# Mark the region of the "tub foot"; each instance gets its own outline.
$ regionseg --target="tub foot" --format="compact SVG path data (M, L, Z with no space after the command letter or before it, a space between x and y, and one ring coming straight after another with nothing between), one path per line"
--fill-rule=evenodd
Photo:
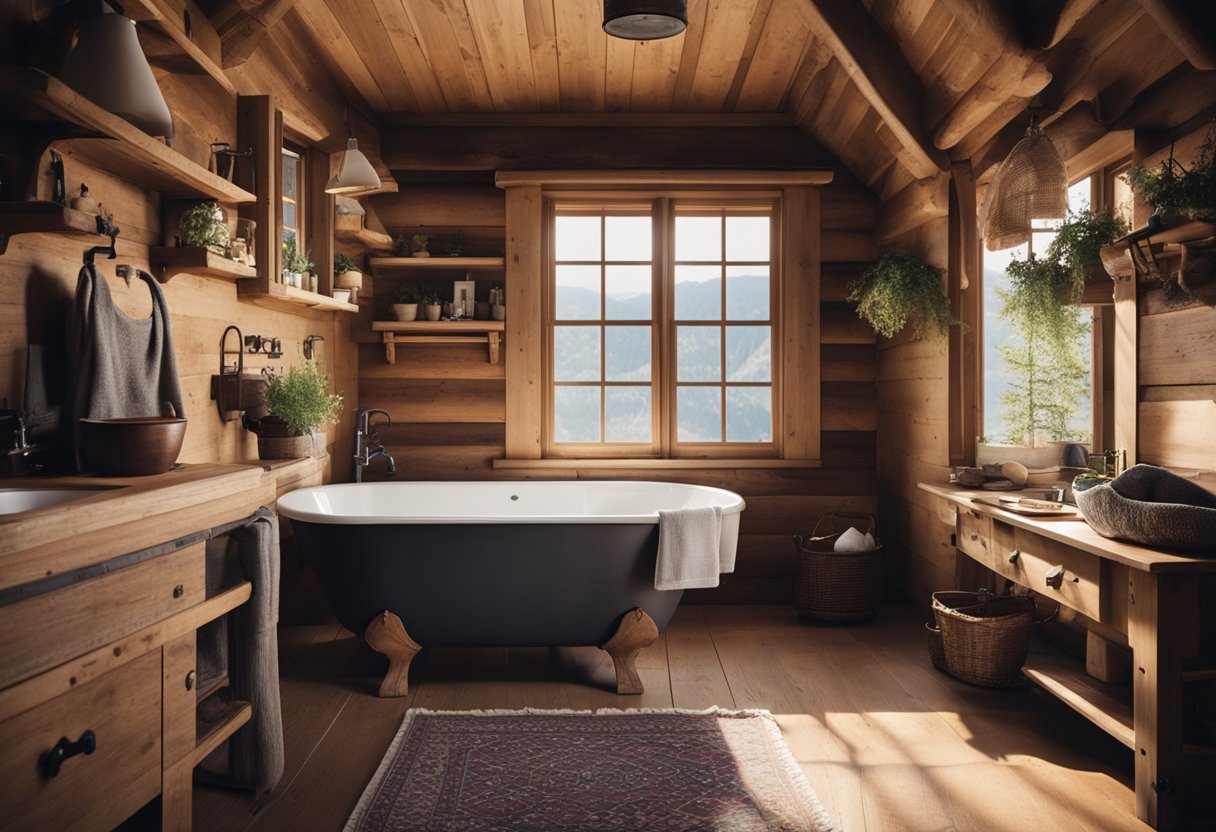
M408 694L408 673L412 660L422 648L406 634L401 618L386 610L370 622L365 630L364 639L373 649L387 658L389 662L389 668L379 688L379 697L400 697Z
M618 694L642 694L643 685L634 662L640 650L652 644L658 638L658 629L652 618L642 608L636 608L624 614L613 637L600 647L612 657L615 668Z

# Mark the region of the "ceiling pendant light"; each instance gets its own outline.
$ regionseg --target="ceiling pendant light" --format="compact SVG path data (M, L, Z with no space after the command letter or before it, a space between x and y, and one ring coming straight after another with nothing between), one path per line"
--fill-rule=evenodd
M351 194L378 191L381 186L380 177L364 154L358 149L357 140L353 137L348 138L347 147L342 156L337 173L330 179L324 190L329 194Z
M687 0L604 0L603 30L608 34L620 38L632 40L654 40L674 36L684 31L687 25Z
M67 58L59 77L68 86L99 106L121 117L150 135L165 137L166 143L171 144L174 132L172 117L138 40L135 22L124 15L121 6L114 2L108 2L112 12L99 12L80 21L77 43Z
M1020 245L1031 239L1031 220L1064 219L1068 209L1068 176L1064 162L1052 140L1032 119L1026 136L1018 142L998 169L991 185L983 214L983 234L988 251L997 251Z

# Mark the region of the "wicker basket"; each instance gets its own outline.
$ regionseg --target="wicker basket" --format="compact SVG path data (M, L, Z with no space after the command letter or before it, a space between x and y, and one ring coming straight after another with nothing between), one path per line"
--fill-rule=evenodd
M875 532L874 516L829 512L821 517L809 538L794 537L797 565L794 599L794 606L801 616L830 621L861 621L877 617L880 606L882 546L877 540L875 549L864 552L835 552L832 547L841 534L850 527L856 527L870 533ZM821 536L820 530L830 532Z
M985 589L978 592L948 591L934 593L932 602L937 628L929 627L929 653L934 665L960 679L981 686L997 688L1013 687L1026 683L1021 670L1025 662L1034 625L1042 621L1036 621L1037 609L1033 598L1026 596L996 596Z

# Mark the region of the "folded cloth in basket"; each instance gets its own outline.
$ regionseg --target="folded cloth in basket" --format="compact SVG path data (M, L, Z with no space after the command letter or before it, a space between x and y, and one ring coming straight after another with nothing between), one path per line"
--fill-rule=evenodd
M719 583L719 573L733 572L737 539L737 514L725 519L719 506L659 511L659 538L655 577L655 588L661 590L672 590L716 587Z

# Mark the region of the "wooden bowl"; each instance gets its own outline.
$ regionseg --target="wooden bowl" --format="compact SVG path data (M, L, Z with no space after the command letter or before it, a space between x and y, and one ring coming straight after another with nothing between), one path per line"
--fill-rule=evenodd
M160 417L136 417L107 419L80 419L84 462L87 470L102 476L141 476L159 474L170 470L180 453L187 425L186 418Z

